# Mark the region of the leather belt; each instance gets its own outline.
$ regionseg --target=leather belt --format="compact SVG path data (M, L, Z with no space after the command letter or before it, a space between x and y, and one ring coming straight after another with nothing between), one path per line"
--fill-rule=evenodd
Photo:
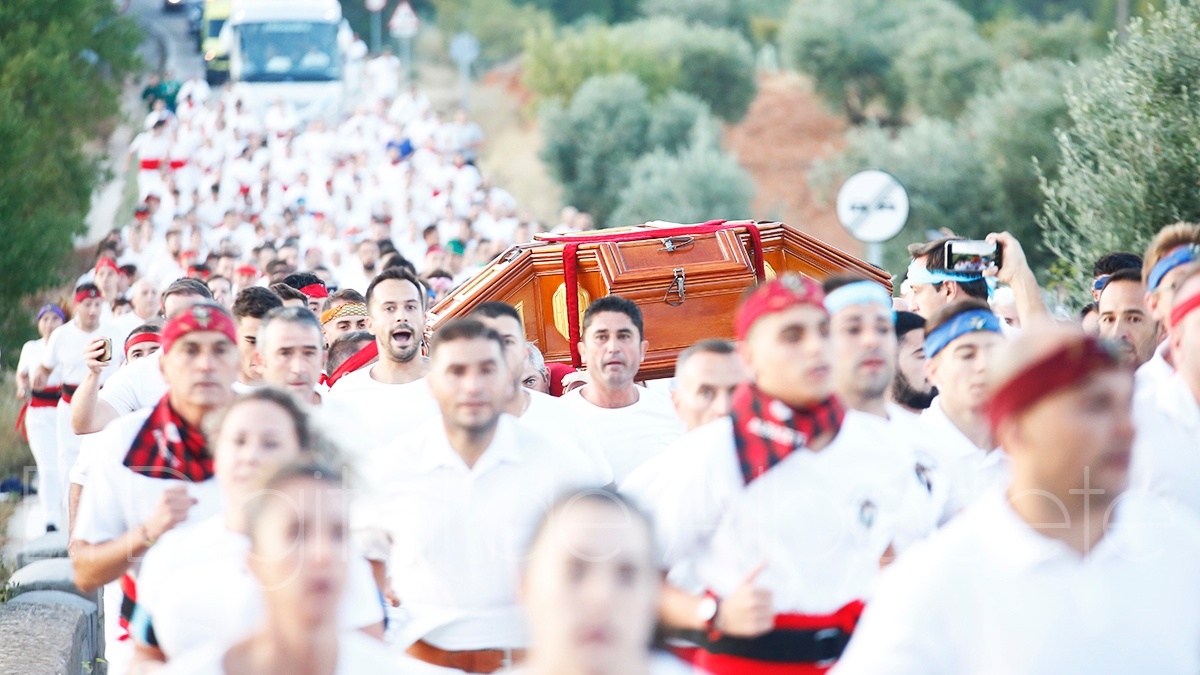
M493 673L524 660L525 649L490 649L455 651L443 650L422 640L419 640L408 648L407 653L411 656L422 661L442 667L460 670L469 673Z

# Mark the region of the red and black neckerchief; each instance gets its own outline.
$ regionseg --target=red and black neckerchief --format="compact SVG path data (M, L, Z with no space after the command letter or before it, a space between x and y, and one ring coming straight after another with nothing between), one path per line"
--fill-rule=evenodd
M732 418L735 445L745 485L761 476L793 452L806 446L809 440L829 432L838 433L845 416L845 409L835 396L823 402L803 408L795 408L763 392L752 384L742 384L735 390L732 401Z
M124 465L136 473L153 478L182 480L200 483L214 476L213 459L208 451L206 439L200 430L190 425L172 409L165 395L156 406L136 436L124 460Z

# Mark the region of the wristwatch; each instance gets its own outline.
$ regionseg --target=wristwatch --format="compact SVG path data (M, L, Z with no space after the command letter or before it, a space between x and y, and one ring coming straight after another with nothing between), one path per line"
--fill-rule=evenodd
M714 640L719 639L720 635L719 631L716 626L716 621L719 608L719 598L711 591L706 591L703 598L697 607L697 618L703 626L703 630L708 633L710 640Z

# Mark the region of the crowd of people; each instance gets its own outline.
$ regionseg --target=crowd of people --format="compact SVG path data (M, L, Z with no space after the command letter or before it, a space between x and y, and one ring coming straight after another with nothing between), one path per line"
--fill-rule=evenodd
M546 363L513 306L489 301L429 333L427 310L493 249L529 235L505 193L488 185L471 163L481 138L462 117L444 125L414 90L352 115L334 130L297 123L277 104L259 121L226 93L205 92L194 79L182 85L174 112L159 104L135 148L146 204L134 222L106 240L68 307L45 305L36 316L40 338L25 345L17 377L48 530L66 529L78 588L103 591L108 673L388 673L669 674L1197 672L1200 668L1200 238L1200 224L1165 226L1142 255L1117 251L1095 262L1094 304L1066 323L1050 314L1019 242L1005 233L988 235L1002 262L983 271L952 269L942 240L913 246L898 298L876 282L843 273L820 281L788 273L747 291L730 325L681 352L669 383L638 380L649 345L640 305L619 295L597 298L582 313L579 372Z

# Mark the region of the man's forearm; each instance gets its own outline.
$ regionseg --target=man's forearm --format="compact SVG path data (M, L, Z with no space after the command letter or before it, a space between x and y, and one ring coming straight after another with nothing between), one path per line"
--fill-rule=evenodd
M703 630L705 627L699 619L698 614L700 604L704 597L694 595L664 581L660 598L659 609L663 623L674 628L688 630Z
M96 427L94 414L98 401L99 375L89 369L87 374L79 385L72 396L71 407L72 416L71 420L73 431L77 434L88 434L101 430L103 426Z
M89 592L120 578L134 561L144 555L148 547L144 528L140 526L112 540L100 543L72 542L71 549L74 565L76 586L82 591Z
M1010 285L1013 293L1017 313L1023 328L1042 322L1050 318L1050 313L1041 295L1041 290L1033 273L1030 269L1025 273L1015 277Z

